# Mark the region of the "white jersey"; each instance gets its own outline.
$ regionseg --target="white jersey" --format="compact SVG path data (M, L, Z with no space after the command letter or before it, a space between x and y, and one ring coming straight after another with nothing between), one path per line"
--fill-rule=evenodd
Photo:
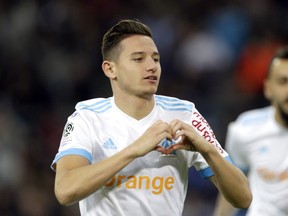
M80 210L82 216L101 216L105 215L114 216L133 216L137 215L162 216L180 216L182 212L187 190L188 180L188 168L194 166L204 178L214 175L213 174L207 163L199 153L178 150L168 155L163 155L159 152L153 151L142 157L136 159L120 171L113 177L99 190L79 202ZM115 105L113 97L107 98L97 98L78 103L76 106L76 112L68 118L63 134L58 152L51 166L55 169L55 163L62 157L66 155L76 154L85 157L92 164L96 163L122 150L142 135L153 123L159 119L168 122L176 118L193 125L199 133L203 135L211 144L215 146L223 157L229 159L228 155L221 147L216 139L212 130L207 122L196 109L193 103L175 98L163 96L155 95L155 105L150 114L141 120L137 120L125 114ZM165 147L172 145L174 141L165 140L160 144Z
M265 107L265 108L248 111L240 115L237 120L229 124L226 143L226 150L230 155L233 162L244 171L247 171L253 197L252 203L248 211L247 215L252 216L288 216L288 129L283 127L276 123L274 115L275 115L274 108L270 107Z

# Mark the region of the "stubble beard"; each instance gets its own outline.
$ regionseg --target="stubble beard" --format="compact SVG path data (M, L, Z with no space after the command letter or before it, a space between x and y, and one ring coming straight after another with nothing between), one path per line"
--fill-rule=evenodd
M284 122L285 126L288 127L288 110L286 113L285 110L282 106L279 105L279 110L280 116ZM287 98L284 103L288 103L288 98Z

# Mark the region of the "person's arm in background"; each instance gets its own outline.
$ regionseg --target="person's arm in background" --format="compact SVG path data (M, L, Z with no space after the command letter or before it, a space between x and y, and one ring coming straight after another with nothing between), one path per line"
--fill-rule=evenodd
M244 163L245 159L245 153L243 153L242 135L238 133L242 130L238 128L237 127L237 122L233 122L228 125L228 127L226 136L226 140L225 149L229 154L233 162L237 161L237 163L242 165L242 167L246 167L248 165ZM236 208L229 203L221 193L219 193L216 200L214 212L214 216L235 216L240 209ZM244 174L248 174L245 171Z

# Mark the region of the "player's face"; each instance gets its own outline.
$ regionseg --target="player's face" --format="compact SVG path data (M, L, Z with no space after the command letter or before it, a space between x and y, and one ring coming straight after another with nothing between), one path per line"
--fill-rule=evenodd
M282 118L284 114L285 115L288 116L288 60L285 60L275 59L272 64L271 71L272 69L271 74L269 80L266 81L265 86L265 93L267 97L276 108L278 112L282 113Z
M117 89L123 93L130 95L136 95L141 97L145 97L153 95L157 90L160 78L161 73L160 58L157 48L154 42L151 37L140 35L133 35L121 41L120 44L121 51L118 58L115 62L114 68L116 76L116 81Z

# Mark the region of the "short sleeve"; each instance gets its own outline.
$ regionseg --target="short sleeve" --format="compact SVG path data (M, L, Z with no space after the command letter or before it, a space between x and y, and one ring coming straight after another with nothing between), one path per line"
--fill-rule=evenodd
M75 111L70 117L68 117L66 124L64 128L58 151L51 165L51 167L55 172L56 168L56 164L59 159L65 156L70 155L77 155L85 157L91 164L92 158L92 143L90 133L88 120L87 122L85 118L79 111Z
M191 123L195 130L206 139L209 143L215 147L221 156L230 162L231 162L230 158L228 154L222 147L216 138L216 137L212 129L207 121L199 112L196 108L193 111L192 116ZM200 174L203 178L206 178L214 175L211 169L203 157L200 153L197 152L193 155L192 160L192 164Z
M244 148L246 146L242 144L241 137L243 136L241 132L242 131L237 124L237 122L233 122L228 125L227 133L226 137L225 148L229 154L234 164L244 172L247 172L248 170L248 165L246 156Z

